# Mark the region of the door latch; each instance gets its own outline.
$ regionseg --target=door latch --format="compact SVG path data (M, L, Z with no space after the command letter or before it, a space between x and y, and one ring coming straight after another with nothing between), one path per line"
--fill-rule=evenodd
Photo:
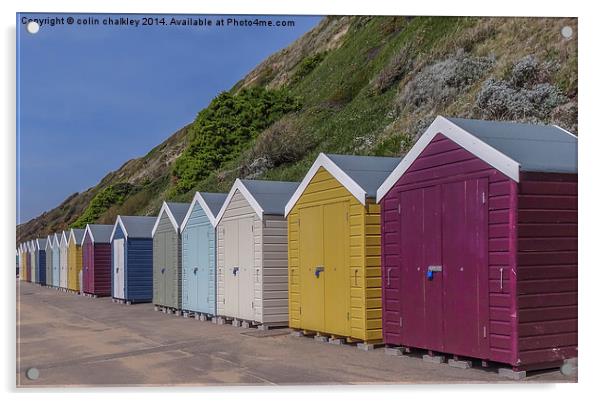
M195 267L193 271L193 272L196 276L198 269L198 267Z
M314 273L317 279L318 277L319 279L320 273L324 271L324 266L316 266L315 269Z
M234 276L236 276L239 270L239 267L235 266L237 267L233 267L232 271Z
M389 287L390 285L390 278L391 268L387 268L386 271L386 286Z
M165 268L162 268L161 271L162 274L166 273L165 272Z

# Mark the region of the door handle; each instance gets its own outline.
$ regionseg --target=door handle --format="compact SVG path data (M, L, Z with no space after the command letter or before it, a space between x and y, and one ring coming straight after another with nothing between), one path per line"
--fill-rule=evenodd
M194 268L193 272L196 276L198 270L198 266L197 268Z
M440 265L429 265L426 272L426 276L428 280L433 280L435 271L436 272L441 272L442 270L442 266Z
M389 287L390 285L390 278L391 268L387 268L386 271L386 286Z
M235 267L233 267L232 271L234 276L236 276L239 270L239 267L237 266Z
M162 274L164 274L165 270L165 268L162 268L161 271Z
M324 271L324 266L316 266L315 269L314 273L317 279L318 277L319 279L320 273Z

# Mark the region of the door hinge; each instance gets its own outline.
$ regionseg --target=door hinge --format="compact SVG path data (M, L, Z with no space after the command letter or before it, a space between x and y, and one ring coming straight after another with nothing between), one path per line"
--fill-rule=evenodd
M299 307L299 314L301 315L302 312L300 311L302 310L300 305Z
M398 214L401 214L401 206L402 205L398 204Z
M487 338L487 333L486 326L483 326L483 338Z
M350 318L350 314L351 313L347 312L347 320L351 319Z
M402 317L400 317L399 322L400 327L403 327L403 324Z
M482 202L484 205L486 200L485 197L485 192L482 192Z

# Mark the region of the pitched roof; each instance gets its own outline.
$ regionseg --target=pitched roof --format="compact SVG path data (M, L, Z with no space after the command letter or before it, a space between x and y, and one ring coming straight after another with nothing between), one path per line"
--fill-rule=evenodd
M120 225L126 238L152 238L152 231L156 218L153 216L123 216L119 215L116 220L111 236L111 241L112 241L116 231L117 226Z
M61 234L59 233L55 233L53 237L53 247L61 246L60 245L61 238L60 236Z
M74 228L70 230L69 237L68 241L71 242L72 238L74 240L76 245L81 245L85 231L85 229L76 229Z
M196 192L194 197L189 207L186 215L181 225L180 231L182 231L186 226L192 214L195 204L198 203L205 213L213 227L217 225L216 217L224 203L228 195L229 194L223 193Z
M182 223L186 215L189 208L189 203L164 202L161 209L157 217L152 230L153 238L158 227L163 214L165 213L168 217L175 231L179 231Z
M53 246L53 242L54 238L53 234L49 234L46 239L46 249L54 247Z
M285 210L285 215L288 215L320 168L324 168L328 172L352 194L361 204L365 205L367 198L376 198L376 193L378 188L400 162L402 158L386 157L345 155L329 154L320 153L301 183L287 203Z
M377 201L380 201L402 176L437 134L442 134L515 181L519 181L521 171L530 172L565 173L577 173L577 136L557 126L528 124L521 123L450 118L438 116L377 191Z
M60 234L60 245L62 246L63 244L66 245L68 244L68 240L67 231L62 231Z
M82 239L82 243L84 242L85 238L89 237L93 243L110 243L112 231L114 226L113 225L99 224L87 224L84 235Z
M295 191L299 184L298 182L273 181L236 179L216 219L219 222L236 191L241 193L261 219L265 215L284 215L285 206L288 201Z
M46 241L47 242L45 238L38 238L35 240L36 242L37 249L45 249L46 245Z

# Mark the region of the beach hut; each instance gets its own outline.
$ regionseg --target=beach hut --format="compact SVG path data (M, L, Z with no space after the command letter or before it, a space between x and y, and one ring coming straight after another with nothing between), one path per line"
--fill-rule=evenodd
M26 267L25 260L25 254L23 249L23 243L21 243L18 248L19 258L19 279L24 281L25 277L25 265Z
M299 184L292 182L249 180L236 179L216 219L218 240L217 263L217 314L222 317L235 319L235 324L241 321L260 324L264 327L288 325L287 250L287 234L284 207Z
M87 224L82 242L83 286L82 290L86 293L97 296L111 296L111 237L113 225L91 224Z
M68 234L67 249L68 256L67 265L68 272L67 277L67 281L68 289L72 291L80 292L81 288L82 255L81 245L85 229L71 229Z
M376 203L376 190L400 162L400 158L325 154L321 153L317 158L286 206L285 212L288 220L289 272L289 327L307 330L323 335L356 341L366 349L372 348L371 343L380 342L382 338L380 264L380 207Z
M56 233L53 235L52 246L52 285L56 288L60 288L60 262L61 258L60 251L60 245L61 237L60 233Z
M212 316L216 315L216 240L215 227L217 223L216 218L228 194L218 193L197 192L188 210L181 227L182 255L182 310Z
M577 137L556 126L552 126L447 118L438 116L379 189L378 197L382 210L382 264L384 341L389 345L418 348L460 357L467 357L510 364L516 372L561 365L563 360L577 356Z
M47 236L46 240L45 249L45 266L46 270L45 277L45 282L47 286L53 286L52 277L52 252L53 234Z
M46 285L46 239L42 238L35 239L36 259L36 276L38 284Z
M32 240L28 241L28 248L30 256L30 266L29 275L30 273L29 280L30 282L35 283L37 282L37 272L36 268L37 262L36 251L37 253L37 248L35 240Z
M60 266L59 275L59 287L66 290L68 287L68 232L63 230L60 234L59 250L60 252L59 268Z
M157 217L135 216L118 216L111 235L112 253L112 298L130 303L141 302L151 302L153 295L153 249L152 230Z
M177 310L181 310L181 247L180 226L187 212L189 204L184 203L164 202L158 215L152 230L153 244L153 303L157 306L171 308Z

